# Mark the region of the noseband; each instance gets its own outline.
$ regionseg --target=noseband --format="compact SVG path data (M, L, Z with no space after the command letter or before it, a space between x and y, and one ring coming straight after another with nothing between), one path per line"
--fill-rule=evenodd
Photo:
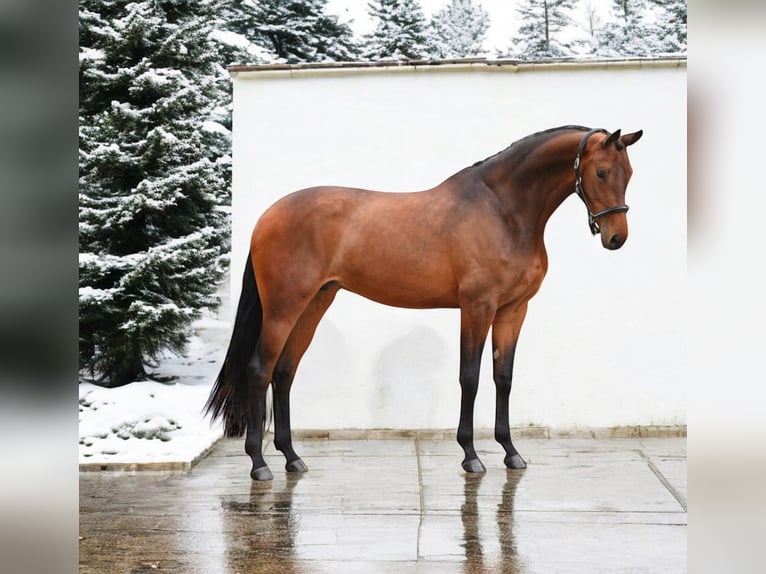
M581 154L586 145L589 138L596 133L602 133L609 134L609 132L603 129L594 129L587 132L582 139L578 147L577 154L574 164L574 168L576 177L576 186L575 190L577 194L585 204L588 215L588 224L593 235L600 233L600 229L595 220L604 215L619 212L628 212L629 205L622 205L607 208L596 213L592 213L584 194L581 174L579 168Z

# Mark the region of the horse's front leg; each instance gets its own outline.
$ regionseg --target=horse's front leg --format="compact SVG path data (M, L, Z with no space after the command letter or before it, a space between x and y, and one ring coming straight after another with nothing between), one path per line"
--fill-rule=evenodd
M515 351L521 327L527 311L527 302L520 306L506 307L499 309L492 326L493 360L493 375L496 387L495 439L502 445L506 453L504 461L506 466L513 469L521 469L526 468L526 463L512 444L509 419L509 398L511 389Z
M474 405L478 387L481 357L487 334L494 315L495 308L492 304L480 303L475 303L461 309L461 331L460 370L461 400L460 417L457 433L457 440L466 455L461 465L465 471L472 473L481 473L487 470L476 454L473 440L474 434L473 423Z

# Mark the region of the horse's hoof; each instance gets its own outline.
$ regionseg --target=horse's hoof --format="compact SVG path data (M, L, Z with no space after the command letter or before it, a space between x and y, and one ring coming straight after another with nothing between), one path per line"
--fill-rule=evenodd
M523 459L519 454L514 454L514 455L506 457L504 461L505 465L510 469L525 469L527 466L526 462Z
M477 458L473 459L467 460L462 461L462 466L465 471L469 473L482 473L486 472L486 469L482 462Z
M268 481L273 479L273 476L268 466L262 466L251 471L250 475L253 480L260 481Z
M285 468L287 472L296 473L304 473L308 471L308 468L304 462L301 459L297 459L293 461L286 464Z

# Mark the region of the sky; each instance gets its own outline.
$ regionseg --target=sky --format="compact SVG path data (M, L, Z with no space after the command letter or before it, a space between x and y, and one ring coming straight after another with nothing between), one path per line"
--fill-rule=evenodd
M486 47L491 53L497 49L504 50L509 46L511 37L515 34L519 19L517 13L517 8L521 4L521 0L474 0L474 4L479 4L488 12L490 19L490 28L487 35ZM328 12L340 15L343 22L353 19L352 29L358 36L371 30L373 25L367 13L368 0L328 0L327 6ZM603 20L609 13L612 0L578 0L574 16L579 21L585 22L585 7L589 4L593 5ZM447 5L450 0L419 0L427 19Z

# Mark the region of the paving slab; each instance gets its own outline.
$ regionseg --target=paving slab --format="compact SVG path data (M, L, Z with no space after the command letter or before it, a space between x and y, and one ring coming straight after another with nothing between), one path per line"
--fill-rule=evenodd
M529 465L524 471L505 470L502 447L490 439L476 441L477 450L488 469L484 475L467 475L460 467L462 453L454 440L414 438L372 440L302 439L295 446L310 469L305 475L284 473L284 458L268 443L264 453L275 480L260 484L249 479L249 461L240 438L221 441L207 458L191 471L80 473L80 572L282 573L347 572L415 573L488 572L522 573L569 572L575 573L624 572L671 573L686 572L686 444L684 438L570 439L521 439L514 441Z

